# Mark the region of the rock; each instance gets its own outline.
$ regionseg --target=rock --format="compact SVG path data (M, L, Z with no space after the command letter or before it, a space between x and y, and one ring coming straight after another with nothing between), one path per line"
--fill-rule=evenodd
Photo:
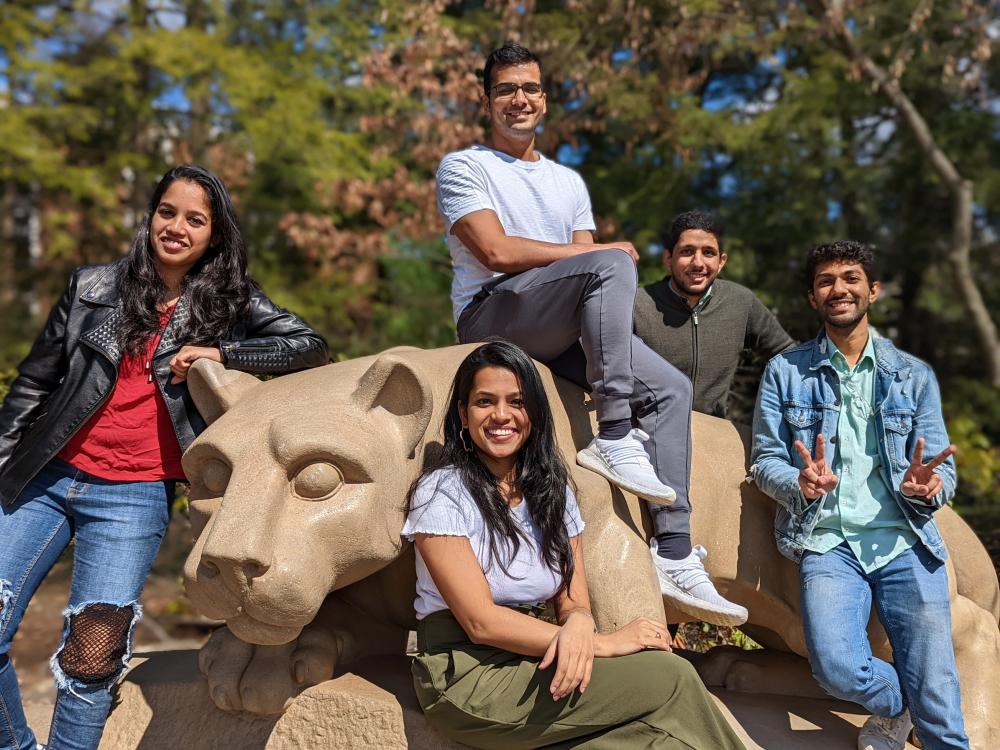
M358 663L358 673L347 673L312 687L300 694L282 716L264 717L244 712L230 713L217 709L208 694L208 684L199 672L196 649L138 654L120 686L119 696L107 724L99 750L133 750L137 748L182 748L186 750L300 750L403 749L450 750L461 747L444 739L426 722L412 691L407 657L375 658Z
M198 671L196 650L153 652L136 657L120 688L119 698L107 724L100 750L179 748L183 750L318 750L458 750L463 747L444 738L426 722L412 691L407 657L380 657L363 660L350 672L312 687L297 696L282 716L264 717L247 713L227 713L215 707L208 695L208 684ZM740 693L717 689L711 691L718 705L749 750L840 750L855 746L857 731L866 717L854 704L829 700Z

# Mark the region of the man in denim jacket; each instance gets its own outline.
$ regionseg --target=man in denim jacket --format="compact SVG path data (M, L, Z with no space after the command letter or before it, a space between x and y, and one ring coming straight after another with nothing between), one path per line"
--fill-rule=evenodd
M939 387L930 367L869 330L867 310L880 294L873 251L857 242L840 241L814 248L807 259L808 298L825 326L816 339L774 357L765 370L755 411L751 475L760 488L778 502L774 532L780 552L800 564L801 610L810 663L816 679L831 695L859 703L873 714L861 731L857 745L863 750L903 749L912 724L925 749L967 748L951 634L946 552L933 513L953 496L956 484L955 463L941 412ZM873 657L865 629L873 603L892 644L894 665Z

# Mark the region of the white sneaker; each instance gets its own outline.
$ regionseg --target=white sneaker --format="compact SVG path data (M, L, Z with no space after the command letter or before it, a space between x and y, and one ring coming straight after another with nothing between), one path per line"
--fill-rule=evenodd
M873 715L868 718L860 730L858 738L858 750L903 750L913 725L908 710L896 717L885 717Z
M613 484L652 502L664 505L671 505L676 499L676 493L657 478L647 454L641 444L650 438L646 433L638 429L633 429L627 436L616 440L607 440L595 437L588 446L577 453L578 464L604 477Z
M656 537L650 540L650 549L662 593L676 608L702 621L717 625L737 626L747 621L748 609L722 597L714 587L702 562L708 551L701 545L695 546L690 555L681 560L669 560L658 555Z

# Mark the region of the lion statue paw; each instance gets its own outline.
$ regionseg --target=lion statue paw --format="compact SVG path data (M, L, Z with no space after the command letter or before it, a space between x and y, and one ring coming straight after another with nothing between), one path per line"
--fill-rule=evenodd
M251 644L237 638L227 626L215 630L199 655L199 668L208 680L210 694L216 706L225 711L246 711L257 714L270 715L281 714L295 697L305 689L330 679L334 674L338 650L335 636L326 629L305 627L298 638L286 644L273 646Z

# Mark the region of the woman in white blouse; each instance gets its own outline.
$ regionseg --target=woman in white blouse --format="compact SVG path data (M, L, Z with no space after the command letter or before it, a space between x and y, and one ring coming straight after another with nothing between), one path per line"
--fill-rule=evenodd
M465 359L456 373L445 423L445 444L411 491L404 537L416 543L418 648L412 671L418 698L430 722L451 739L476 747L690 748L720 750L744 747L716 708L690 664L670 653L670 637L664 624L641 618L612 633L597 633L591 613L579 537L584 528L566 468L556 447L551 413L538 372L523 350L498 340L478 348ZM558 626L537 617L546 601L554 605Z

